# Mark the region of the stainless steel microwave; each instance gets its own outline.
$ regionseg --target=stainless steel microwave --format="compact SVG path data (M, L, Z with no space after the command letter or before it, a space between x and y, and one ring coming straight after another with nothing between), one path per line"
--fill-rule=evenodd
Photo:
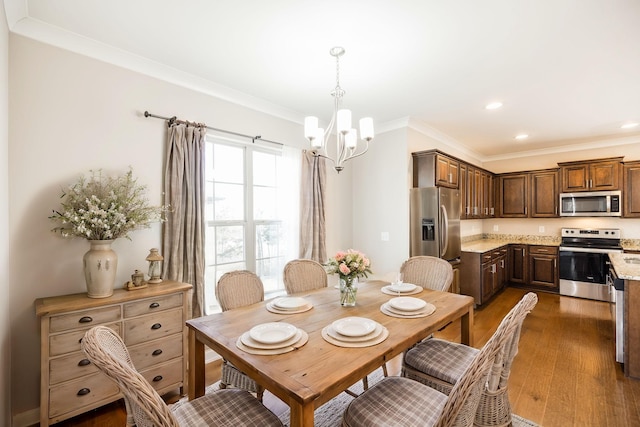
M587 192L565 193L560 193L560 216L577 216L610 217L621 216L622 203L621 202L621 191L597 191L595 192Z

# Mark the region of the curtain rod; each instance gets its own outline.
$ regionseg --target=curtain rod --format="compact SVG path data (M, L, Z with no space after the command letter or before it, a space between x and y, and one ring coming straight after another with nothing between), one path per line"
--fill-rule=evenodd
M282 146L285 144L265 139L263 139L260 135L252 136L231 131L215 128L199 123L191 122L183 120L178 120L176 116L170 117L165 117L153 114L145 110L144 116L148 118L149 117L161 119L168 121L169 125L173 123L185 124L195 126L201 126L205 127L210 130L224 133L246 138L251 139L254 144L256 140Z

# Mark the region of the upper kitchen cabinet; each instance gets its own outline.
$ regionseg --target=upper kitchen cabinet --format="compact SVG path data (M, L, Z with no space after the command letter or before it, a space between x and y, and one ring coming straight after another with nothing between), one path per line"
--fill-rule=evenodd
M498 205L500 217L511 218L524 218L528 217L529 174L525 173L515 173L511 174L502 174L498 176Z
M530 217L538 218L557 217L558 213L559 193L558 195L559 185L559 169L544 170L534 171L530 173Z
M624 193L623 200L623 217L634 218L640 217L640 161L635 161L633 162L625 162L623 168L624 173L623 176Z
M598 191L603 190L618 190L620 187L620 177L622 169L621 164L622 157L611 158L585 161L558 163L561 168L562 180L562 192Z
M460 169L460 162L456 159L446 155L436 150L425 151L412 153L413 161L413 187L429 187L438 186L458 189L459 185Z

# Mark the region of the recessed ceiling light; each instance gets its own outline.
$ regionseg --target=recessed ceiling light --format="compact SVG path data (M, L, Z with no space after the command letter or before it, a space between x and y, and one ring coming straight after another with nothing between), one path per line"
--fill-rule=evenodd
M492 102L486 105L485 108L489 110L492 110L500 108L503 105L502 102Z
M523 140L527 138L528 138L529 135L527 134L520 134L516 136L515 135L515 139L519 140Z
M637 122L630 122L621 126L622 129L628 129L633 128L639 125L638 124Z

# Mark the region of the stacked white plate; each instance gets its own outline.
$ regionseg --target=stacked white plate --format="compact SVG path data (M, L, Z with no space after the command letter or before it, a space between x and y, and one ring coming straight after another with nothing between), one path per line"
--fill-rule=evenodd
M423 317L430 315L435 311L435 306L421 299L408 296L403 296L399 297L393 298L381 306L381 311L386 314L395 317L406 317L408 318Z
M382 292L386 294L393 295L409 295L416 294L422 291L423 288L414 284L402 282L397 283L392 283L389 285L382 287Z
M361 317L348 317L337 320L322 330L322 335L325 340L335 345L346 347L364 347L377 344L385 340L388 336L388 330L376 321Z
M314 306L309 302L301 297L281 297L267 303L266 308L270 311L275 313L284 314L291 314L304 312L309 310Z
M257 325L241 335L237 342L237 346L242 349L251 353L258 354L279 354L287 352L304 345L308 339L308 335L302 330L288 323L282 322L270 322Z

